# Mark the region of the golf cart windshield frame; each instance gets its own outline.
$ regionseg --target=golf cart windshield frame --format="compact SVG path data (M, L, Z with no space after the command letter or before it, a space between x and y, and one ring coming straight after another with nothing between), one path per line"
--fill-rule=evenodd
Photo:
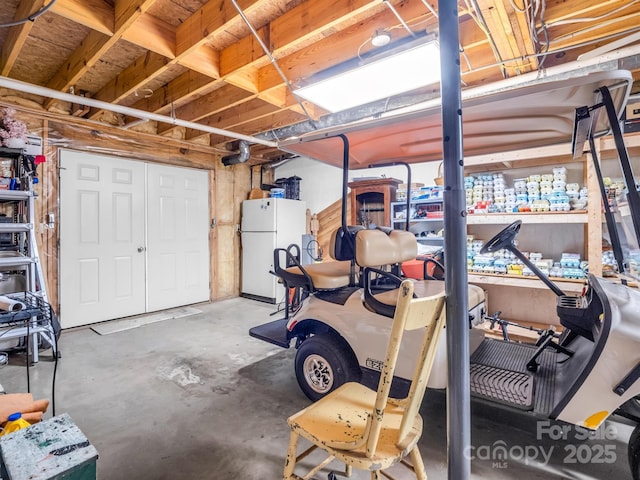
M585 142L589 142L589 152L592 158L602 198L605 218L615 259L620 273L624 273L626 268L621 238L613 212L609 205L599 156L595 144L595 135L594 125L598 122L603 110L610 127L610 132L613 137L626 189L626 197L630 213L636 245L640 245L640 194L636 185L634 175L611 93L611 89L617 88L621 85L614 85L610 87L602 86L596 90L600 101L591 106L587 106L576 108L572 144L572 151L574 158L581 156L584 152Z

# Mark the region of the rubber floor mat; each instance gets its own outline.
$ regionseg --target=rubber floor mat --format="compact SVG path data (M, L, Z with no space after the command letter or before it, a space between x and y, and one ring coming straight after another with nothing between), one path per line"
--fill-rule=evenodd
M485 398L492 401L501 403L524 410L532 410L534 397L534 379L532 375L528 373L523 373L475 363L471 363L470 368L471 394L478 397Z

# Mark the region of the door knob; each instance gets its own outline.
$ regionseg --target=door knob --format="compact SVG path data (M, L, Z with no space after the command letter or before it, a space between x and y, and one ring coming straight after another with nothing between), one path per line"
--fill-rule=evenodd
M141 246L139 247L138 247L137 251L140 253L144 252L146 249L146 248Z

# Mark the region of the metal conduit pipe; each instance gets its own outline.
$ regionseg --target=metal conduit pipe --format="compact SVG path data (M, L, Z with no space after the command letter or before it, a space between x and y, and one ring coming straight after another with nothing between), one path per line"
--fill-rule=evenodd
M167 116L89 98L71 94L13 79L4 76L0 76L0 86L23 92L87 106L122 114L142 119L151 120L201 131L247 141L247 142L260 144L271 147L278 146L275 142L226 130L200 124Z
M412 37L416 37L415 33L413 32L407 23L406 23L397 10L389 1L390 0L383 0L383 3L387 5L387 6L392 12L403 26L409 33Z

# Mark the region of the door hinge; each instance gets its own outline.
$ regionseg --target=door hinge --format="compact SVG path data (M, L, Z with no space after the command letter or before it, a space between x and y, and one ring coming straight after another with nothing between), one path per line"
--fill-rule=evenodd
M211 221L211 228L212 230L215 229L215 228L217 224L217 219L215 218L214 217Z

